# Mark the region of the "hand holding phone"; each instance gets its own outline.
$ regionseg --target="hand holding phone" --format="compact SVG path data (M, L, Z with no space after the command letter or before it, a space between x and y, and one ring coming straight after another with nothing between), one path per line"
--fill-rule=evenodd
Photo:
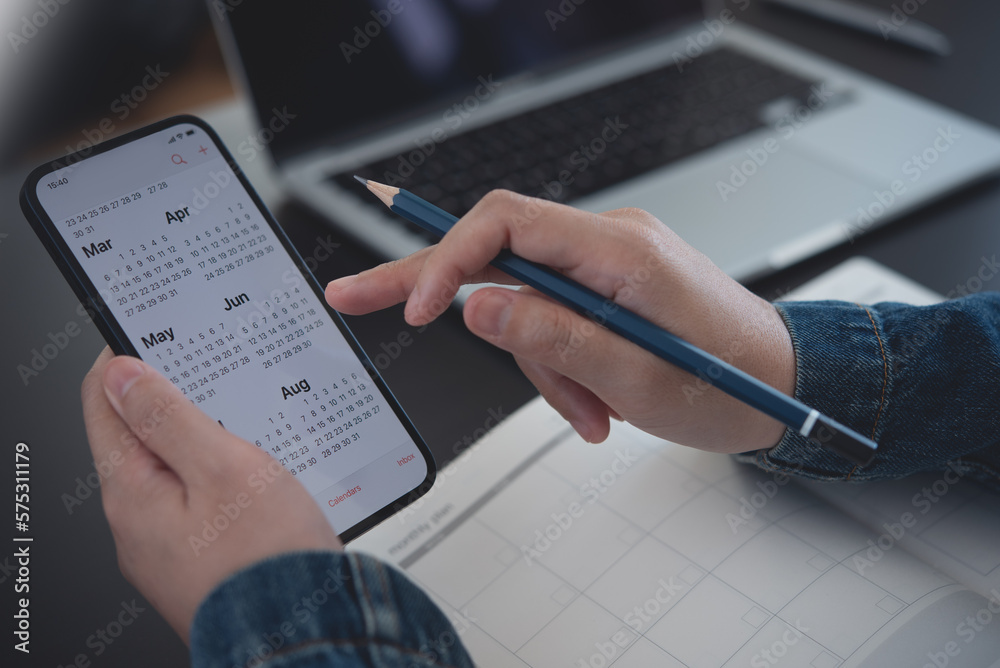
M186 397L224 427L272 456L304 484L343 541L350 540L418 497L430 487L436 474L431 454L337 313L326 307L321 289L216 135L202 120L177 116L34 170L20 193L23 211L115 353L138 356L165 375Z
M289 552L341 550L342 545L321 510L312 501L306 489L268 455L223 428L183 397L180 391L154 369L131 357L114 356L105 348L83 382L82 393L85 423L94 461L102 464L101 492L104 508L114 536L121 573L149 600L185 642L200 604L228 576L270 557ZM122 434L135 435L123 441Z

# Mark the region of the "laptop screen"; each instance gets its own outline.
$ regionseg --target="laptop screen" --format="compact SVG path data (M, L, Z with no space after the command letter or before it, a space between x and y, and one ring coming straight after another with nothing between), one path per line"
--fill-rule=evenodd
M487 90L483 83L539 73L666 30L700 15L701 0L421 0L313 0L306 2L241 1L209 3L210 10L231 30L261 126L278 130L268 145L277 162L303 151L347 141L399 122L440 109L479 90Z

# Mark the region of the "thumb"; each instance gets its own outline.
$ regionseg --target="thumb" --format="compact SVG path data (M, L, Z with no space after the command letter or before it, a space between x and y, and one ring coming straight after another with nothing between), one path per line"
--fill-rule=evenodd
M657 382L660 391L670 379L663 374L674 371L651 354L594 322L537 293L517 292L502 288L483 288L470 296L463 311L466 324L473 333L520 358L546 366L586 387L607 404L613 406L622 398L634 396L645 383Z
M226 463L226 442L224 429L185 397L179 389L157 371L139 359L125 356L118 356L107 363L103 375L104 390L113 408L145 446L176 472L187 484L192 480L205 480L208 472L217 471Z

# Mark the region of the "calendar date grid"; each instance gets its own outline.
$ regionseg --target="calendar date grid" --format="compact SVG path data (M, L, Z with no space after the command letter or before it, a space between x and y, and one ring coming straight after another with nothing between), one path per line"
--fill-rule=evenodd
M217 394L211 385L231 373L256 361L262 369L269 369L313 348L312 334L327 325L315 306L311 306L309 297L303 296L300 288L296 287L282 292L274 291L271 297L255 304L260 309L250 313L248 318L241 316L227 328L226 322L219 322L203 330L186 336L175 334L172 327L164 332L164 336L178 338L169 340L167 347L154 351L153 355L167 377L198 405Z
M361 426L381 413L383 409L368 382L357 373L351 373L325 387L303 390L302 381L298 384L300 406L300 410L282 410L267 418L268 429L254 441L256 446L267 451L294 475L299 475L319 463L320 459L327 459L362 439L360 431Z
M78 227L79 229L73 231L73 239L80 239L94 232L94 225L82 225L86 222L92 222L104 215L124 208L141 200L144 193L148 196L167 189L170 185L164 179L159 179L147 185L99 203L64 219L63 223L66 228Z
M215 224L210 224L185 235L184 239L173 239L174 235L162 234L134 243L128 248L118 250L117 257L122 264L108 268L103 276L107 286L107 293L122 310L123 317L130 318L151 309L179 295L176 283L199 273L208 281L248 265L276 251L274 242L269 242L267 231L246 212L240 202L227 209L232 216Z

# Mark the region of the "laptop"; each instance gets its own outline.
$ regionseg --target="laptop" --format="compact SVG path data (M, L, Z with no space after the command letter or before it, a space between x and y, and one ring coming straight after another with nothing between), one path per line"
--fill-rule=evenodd
M740 24L747 0L732 3L730 9L706 11L698 0L385 0L332 2L312 1L296 3L209 3L229 65L251 96L260 130L248 151L268 150L289 192L385 258L401 257L434 241L386 209L351 178L355 174L404 188L459 216L490 190L500 187L598 212L632 205L651 212L736 279L747 280L774 271L851 239L1000 169L1000 134L995 129Z

